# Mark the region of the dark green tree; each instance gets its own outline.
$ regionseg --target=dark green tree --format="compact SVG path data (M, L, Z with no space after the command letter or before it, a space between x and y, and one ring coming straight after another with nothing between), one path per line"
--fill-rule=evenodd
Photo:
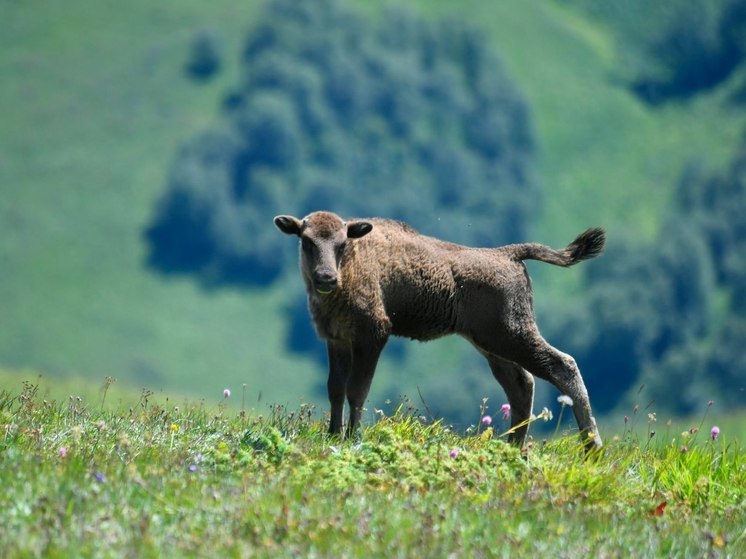
M746 3L741 0L726 0L717 2L698 0L679 5L673 12L662 32L648 47L648 53L652 60L649 69L632 84L632 89L644 100L652 104L658 104L668 100L685 99L718 86L730 77L738 67L743 65L746 59Z
M681 184L679 192L679 203L692 225L698 227L707 243L713 257L721 295L727 304L717 326L705 363L704 371L719 390L720 399L730 405L746 406L746 383L743 348L746 341L746 289L746 180L746 141L745 139L727 172L708 174L697 168L690 169Z
M707 333L714 294L714 280L710 255L704 240L686 226L673 220L664 229L660 237L654 244L641 246L620 240L613 240L602 259L586 270L587 291L582 304L567 316L567 324L559 330L560 346L566 348L579 362L595 405L601 412L611 410L642 382L646 382L645 373L668 359L670 355L689 347ZM681 408L682 402L672 403L669 397L673 395L670 386L650 382L647 397L659 400L663 405Z
M214 35L208 32L202 32L195 36L191 43L189 57L185 67L186 74L195 81L202 82L210 80L221 69L221 62L219 50L218 41Z
M746 404L746 381L743 375L743 345L746 341L746 298L743 287L746 282L746 141L726 173L707 173L697 164L685 169L677 189L675 203L659 236L652 244L634 245L621 239L612 240L604 258L585 270L587 292L582 302L558 329L559 338L580 364L596 406L602 411L611 409L636 397L638 385L645 385L645 400L655 400L658 406L682 413L692 413L712 398L733 406Z
M530 173L534 145L528 109L503 71L501 62L479 30L456 21L433 23L398 9L385 12L379 19L365 19L338 0L268 1L243 50L240 84L225 98L222 116L213 129L188 142L176 157L165 192L147 232L151 267L166 273L190 273L206 284L266 284L276 280L289 256L285 239L274 231L270 219L278 213L304 214L317 209L330 209L346 216L380 215L404 220L426 233L465 243L490 246L525 239L528 220L536 214L540 204L538 188Z

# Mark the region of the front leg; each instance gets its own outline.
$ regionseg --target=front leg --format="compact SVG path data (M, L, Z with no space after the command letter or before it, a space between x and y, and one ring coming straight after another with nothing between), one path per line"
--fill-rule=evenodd
M371 339L364 342L355 344L352 349L352 370L347 383L347 397L349 405L349 422L347 428L347 437L351 436L359 425L363 407L369 391L379 357L386 343L386 339L379 340Z
M327 341L327 349L329 365L329 375L327 385L331 416L330 421L329 433L333 435L341 434L342 430L343 412L344 403L346 396L346 387L351 369L352 356L351 345L341 342Z

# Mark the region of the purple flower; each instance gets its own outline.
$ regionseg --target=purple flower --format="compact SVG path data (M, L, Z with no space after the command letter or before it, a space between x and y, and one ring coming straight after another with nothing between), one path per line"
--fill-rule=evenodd
M487 426L491 425L492 421L492 420L491 416L487 415L484 415L482 419L482 424L486 426Z
M510 404L505 403L500 407L501 411L503 415L503 420L508 420L510 417L511 408Z
M716 441L719 436L720 432L720 428L716 425L711 428L711 432L710 433L712 441Z
M453 458L457 458L459 454L459 453L458 449L455 449L455 448L450 451L450 457Z
M105 477L103 473L101 472L96 472L94 475L95 478L97 482L102 483L105 481Z
M224 398L229 398L231 394L230 390L227 387L225 390L224 388L223 394Z
M197 471L197 465L193 464L192 464L188 466L188 471L193 473Z
M61 446L58 451L60 459L61 458L65 458L67 455L67 449L65 446Z

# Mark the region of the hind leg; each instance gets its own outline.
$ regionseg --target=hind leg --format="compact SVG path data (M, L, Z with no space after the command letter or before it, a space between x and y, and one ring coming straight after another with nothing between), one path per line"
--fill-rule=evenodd
M573 403L572 408L585 445L587 449L600 448L602 443L592 411L586 387L574 358L558 350L539 338L540 341L535 341L532 345L535 351L522 355L520 362L537 376L551 382L558 390L572 399Z
M496 336L496 340L479 340L478 344L494 353L519 365L537 377L548 381L573 400L573 411L586 448L600 448L602 444L591 409L588 393L575 360L570 356L554 348L545 341L534 327L517 335Z
M493 355L487 354L487 359L494 377L504 389L511 408L511 429L526 421L531 417L534 395L534 377L524 369L514 363ZM521 445L525 442L528 432L528 423L512 431L508 437L509 441Z

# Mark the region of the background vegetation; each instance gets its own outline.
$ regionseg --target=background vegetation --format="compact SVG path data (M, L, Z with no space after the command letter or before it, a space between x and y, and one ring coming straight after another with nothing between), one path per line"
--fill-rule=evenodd
M585 0L536 0L514 3L417 1L405 13L372 1L295 3L180 2L173 5L133 2L0 3L0 191L0 363L4 385L17 387L34 369L63 382L116 376L122 385L207 398L246 386L246 399L261 409L265 402L324 402L324 362L306 317L292 247L270 224L275 213L302 213L319 206L350 214L383 214L408 220L425 233L485 246L526 239L562 246L584 227L603 224L610 232L608 255L569 272L532 264L540 324L549 341L578 358L598 412L617 415L642 395L670 413L688 414L708 398L734 410L745 405L742 346L746 338L743 291L746 188L744 3L739 1L650 3L636 0L602 8ZM424 345L396 343L386 351L369 406L420 392L433 412L462 427L474 422L483 396L499 406L501 395L480 357L455 338ZM543 385L538 406L555 396Z

